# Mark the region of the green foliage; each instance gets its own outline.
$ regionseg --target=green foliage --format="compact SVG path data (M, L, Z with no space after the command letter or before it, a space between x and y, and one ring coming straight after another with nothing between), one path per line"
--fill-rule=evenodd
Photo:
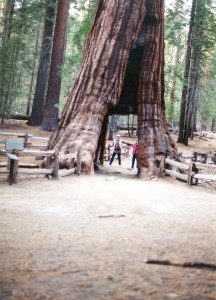
M216 92L216 48L212 53L212 54L211 58L207 61L206 66L206 70L203 79L202 83L201 96L201 100L199 104L199 115L200 123L206 125L211 126L212 120L216 118L216 96L215 98Z
M28 91L29 78L32 71L32 59L34 48L36 34L40 27L41 15L44 5L43 1L22 1L24 2L15 1L14 13L10 16L10 22L6 22L7 26L1 33L0 56L0 66L1 70L0 79L1 84L0 95L0 113L8 114L17 111L23 114L24 110ZM5 18L9 18L6 14Z
M62 86L60 104L60 108L63 107L70 92L72 86L79 70L82 60L86 41L92 22L95 11L96 5L96 0L85 1L83 0L73 1L70 10L70 16L68 21L67 38L67 45L64 64L62 72Z
M174 0L173 7L168 9L165 14L165 75L165 91L166 111L167 119L171 122L177 123L179 116L179 110L181 96L181 92L183 84L184 63L184 59L186 40L186 31L188 24L189 17L188 12L184 5L185 1L181 0ZM171 101L171 92L173 92L173 98Z
M187 35L190 18L188 6L186 6L187 1L181 0L173 0L173 6L166 11L165 18L165 89L166 111L168 120L174 122L178 121L180 108L182 89L183 83ZM194 20L192 38L192 62L190 73L190 81L192 81L193 76L197 76L197 67L193 70L192 65L196 66L194 61L198 58L199 60L199 75L201 79L199 85L195 87L199 93L200 97L198 105L197 118L199 123L204 119L209 125L214 115L214 104L215 106L214 96L216 91L213 87L215 84L215 75L216 69L211 71L208 76L208 84L206 81L204 66L211 64L213 61L216 33L216 20L215 1L211 0L196 1L195 19ZM170 94L172 90L174 81L175 81L174 100L172 105ZM177 52L178 54L178 60L175 59Z
M53 5L51 0L15 0L14 13L9 15L9 10L5 8L3 17L0 21L0 114L6 109L6 114L17 112L23 114L25 113L29 90L30 79L33 69L33 61L35 54L37 60L35 68L35 75L37 72L39 57L39 53L35 53L35 46L37 34L40 30L38 50L42 39L44 14L46 5ZM183 84L187 34L190 17L190 7L187 0L173 0L172 6L165 12L165 96L167 111L167 116L170 122L178 122L182 89ZM203 119L205 117L207 123L211 124L211 119L215 116L216 112L215 104L216 68L213 67L216 62L214 59L216 53L215 49L216 31L216 1L210 0L197 1L199 8L196 12L196 34L194 37L194 48L201 48L202 52L200 63L202 76L200 91L200 100L198 108L198 117ZM67 41L64 64L61 70L59 70L62 77L62 84L60 104L60 110L64 104L70 92L80 67L87 37L90 30L96 7L96 0L71 0L70 12L68 20L67 35ZM206 78L206 66L210 66L208 73L208 81ZM4 3L10 5L13 1L5 0ZM172 101L171 100L171 92L175 91Z

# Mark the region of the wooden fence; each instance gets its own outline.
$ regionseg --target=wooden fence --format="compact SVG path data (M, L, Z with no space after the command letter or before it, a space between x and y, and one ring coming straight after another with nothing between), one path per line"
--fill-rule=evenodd
M5 157L4 161L0 163L1 170L0 171L0 175L4 176L8 176L9 184L16 183L18 182L18 175L44 175L49 178L50 176L55 179L76 173L76 174L80 175L81 171L81 149L74 153L63 155L59 155L58 151L52 150L47 151L36 149L29 149L28 144L29 144L26 140L26 135L21 135L20 137L23 137L23 140L4 140L4 149L0 149L0 157ZM35 164L22 162L22 158L27 156L30 157L43 159L43 167L45 168L40 168L39 164ZM67 164L67 169L59 170L59 159L66 160ZM14 133L7 133L2 136L15 136L19 138L19 134ZM75 158L76 160L76 169L75 166ZM28 135L27 138L32 137Z
M173 177L177 178L183 181L187 182L188 185L194 184L198 184L198 180L203 180L216 181L216 165L208 164L204 164L197 162L190 161L189 163L183 163L175 161L169 158L161 157L157 157L156 159L159 163L159 176L161 177L165 175L169 175Z
M4 148L5 140L6 139L13 137L14 140L14 138L17 140L23 140L24 144L24 148L27 148L40 149L45 147L49 138L47 137L42 137L34 136L33 134L25 133L26 134L18 133L4 132L0 132L0 145L3 145Z

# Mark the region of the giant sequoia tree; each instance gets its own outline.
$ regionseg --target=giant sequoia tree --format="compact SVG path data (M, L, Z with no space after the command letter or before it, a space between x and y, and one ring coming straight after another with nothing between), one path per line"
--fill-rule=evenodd
M163 26L164 0L158 0L123 0L119 1L107 0L99 0L98 6L92 28L89 35L80 72L63 111L58 127L50 139L48 148L57 149L62 153L66 154L82 148L82 162L83 170L88 173L91 171L98 142L103 127L108 114L138 112L139 134L138 133L140 149L139 156L139 168L141 176L148 176L154 173L153 163L156 154L164 154L169 151L175 155L175 149L166 129L165 112L163 95L164 89L163 66L164 68L163 53L164 49ZM135 60L137 67L133 68Z

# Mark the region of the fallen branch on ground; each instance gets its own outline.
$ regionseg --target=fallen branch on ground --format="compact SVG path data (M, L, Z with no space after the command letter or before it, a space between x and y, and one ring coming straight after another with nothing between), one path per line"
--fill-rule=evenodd
M161 260L147 259L145 262L145 263L150 264L156 264L163 265L174 266L186 268L190 268L205 269L210 269L216 271L216 264L212 264L201 262L186 262L184 263L172 262L168 260Z

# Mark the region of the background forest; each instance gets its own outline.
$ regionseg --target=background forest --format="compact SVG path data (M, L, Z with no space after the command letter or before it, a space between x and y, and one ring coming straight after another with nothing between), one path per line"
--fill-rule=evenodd
M60 1L54 0L1 0L0 5L0 109L1 125L6 117L18 115L25 117L30 125L42 126L42 129L51 131L55 129L63 107L74 83L79 70L88 33L90 29L96 6L96 0L64 0ZM194 0L190 1L176 0L169 1L165 0L165 95L167 118L173 128L179 128L179 136L178 141L187 144L194 131L199 130L209 130L216 131L216 102L215 98L216 88L216 46L215 42L216 34L216 0ZM119 124L136 123L136 116L110 116L110 124L114 132Z

